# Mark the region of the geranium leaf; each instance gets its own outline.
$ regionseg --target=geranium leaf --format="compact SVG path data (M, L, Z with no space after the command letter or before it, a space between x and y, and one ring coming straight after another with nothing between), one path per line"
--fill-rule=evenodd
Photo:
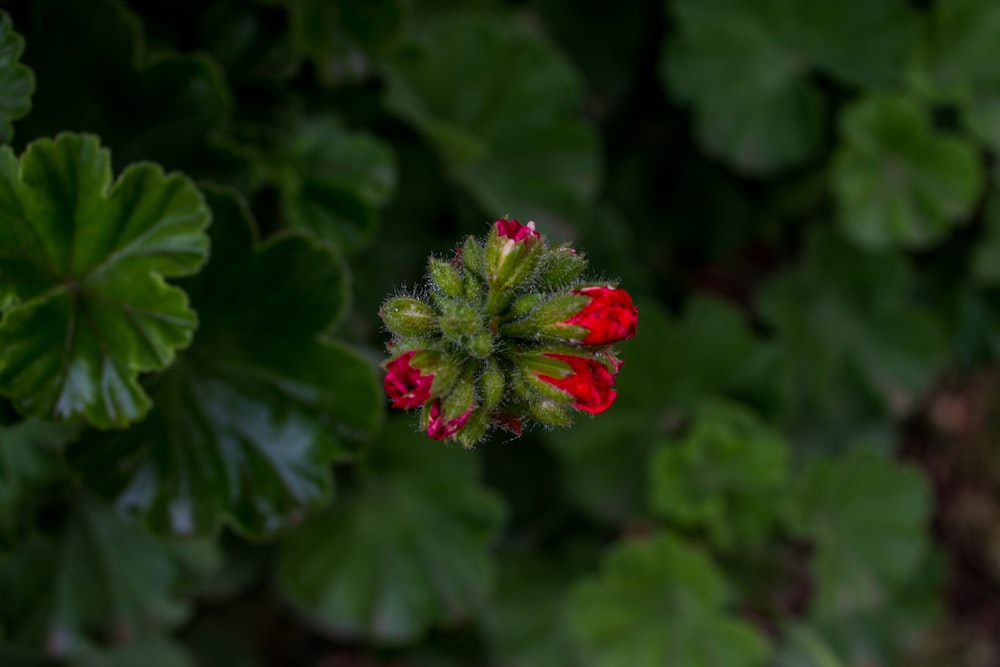
M925 22L918 58L918 72L923 76L935 97L958 105L968 126L996 151L1000 147L1000 76L995 65L1000 55L1000 42L995 38L1000 28L1000 5L974 0L943 0L933 4Z
M110 156L94 136L64 134L53 140L41 140L30 145L19 161L8 147L0 148L0 300L11 302L0 320L0 391L11 398L24 413L50 419L70 419L82 416L101 428L123 426L144 416L150 400L137 381L140 372L161 369L171 364L176 349L188 345L197 321L183 290L167 285L163 279L196 273L207 255L208 237L202 232L211 217L200 195L189 180L177 174L165 175L156 165L133 165L112 183Z
M792 0L770 0L748 3L737 0L683 0L672 5L678 27L675 39L667 44L661 59L661 78L679 99L694 106L697 136L704 149L749 173L768 173L801 163L816 154L826 125L826 107L820 90L811 79L816 68L851 82L883 84L898 80L908 53L913 23L905 2L898 0L876 3L846 2L831 0L803 3Z
M458 448L447 448L411 430L406 420L391 421L380 438L372 444L358 490L344 496L325 513L296 530L281 547L277 578L284 594L312 622L334 634L388 642L410 641L420 636L434 624L454 622L468 616L483 603L492 582L493 566L487 551L500 526L504 509L498 498L477 481L476 457Z
M826 438L840 436L836 431L847 425L864 429L887 416L908 409L927 388L946 353L941 323L913 298L913 274L906 260L899 255L870 253L853 247L825 229L811 236L802 262L774 279L762 289L757 306L767 322L775 328L782 354L781 367L775 375L783 385L788 421L796 428L803 427L824 433Z
M22 117L27 114L31 106L31 98L35 85L34 72L19 61L24 48L24 41L14 30L11 20L4 12L0 11L0 143L10 141L13 135L12 121Z
M401 0L371 0L361 3L332 3L321 0L293 0L289 5L291 41L296 51L310 58L321 80L329 84L337 84L363 78L371 74L374 64L400 37L407 19L407 5Z
M396 176L393 154L387 144L368 134L352 132L330 118L301 119L282 140L276 158L279 164L278 186L285 218L291 228L306 230L345 249L356 249L372 235L377 219L377 209L385 204L394 191Z
M678 27L675 39L668 43L661 60L661 78L679 99L693 105L698 139L707 151L748 172L768 172L798 163L812 155L818 147L825 121L825 109L819 91L806 79L809 64L798 56L791 44L784 43L781 33L782 23L790 18L776 2L747 4L725 0L710 2L688 0L673 4ZM732 71L740 71L740 77L732 77Z
M144 667L195 667L196 663L194 658L181 644L161 636L148 636L118 647L109 649L88 651L70 663L70 667L133 667L140 664Z
M123 643L135 636L171 627L184 618L187 608L175 597L176 569L161 543L91 498L81 497L76 499L58 530L52 535L37 535L23 542L8 556L0 558L0 638L15 645L44 651L52 657L75 658L111 639Z
M28 45L24 60L34 69L38 83L31 114L19 124L19 138L35 139L69 129L96 133L114 152L116 163L123 166L139 160L153 160L171 169L211 171L209 136L225 124L232 104L219 66L207 56L162 52L153 57L148 54L139 19L119 0L92 0L85 3L69 3L58 0L38 0L32 3L33 29L26 32Z
M767 427L749 411L734 404L711 401L698 410L687 432L680 441L665 443L654 452L650 461L650 504L656 513L683 528L704 531L714 546L727 551L757 546L765 542L788 515L789 499L786 492L789 473L789 445L783 438Z
M942 238L954 224L969 215L983 185L983 169L973 146L962 139L933 129L926 115L917 105L905 98L873 94L846 109L841 119L842 144L835 157L831 181L839 206L839 223L845 233L859 244L876 249L897 246L912 248L926 247Z
M342 312L346 301L346 276L341 260L331 248L292 234L258 245L246 213L231 195L211 190L208 196L216 218L212 228L214 255L206 270L186 285L196 306L204 313L199 336L191 349L150 387L157 405L144 422L121 434L86 437L70 450L71 462L84 473L87 483L115 501L120 508L141 511L158 531L186 534L211 532L223 517L242 530L256 534L271 532L306 508L326 498L331 484L330 462L337 451L338 434L359 436L374 428L380 417L380 402L372 366L343 345L322 336Z
M60 449L75 433L76 429L71 426L47 423L32 418L16 424L0 426L0 544L4 543L2 531L10 525L29 520L31 513L28 508L40 489L57 478L62 469Z
M661 535L647 540L622 544L611 551L599 576L582 582L575 587L571 607L571 626L581 646L584 664L590 667L660 667L671 664L693 667L752 667L766 662L770 650L764 638L749 624L727 613L724 608L730 593L723 575L706 556L694 548L669 535Z
M918 469L902 464L877 451L874 445L861 441L841 456L819 458L810 462L794 487L799 533L812 541L814 552L811 562L815 588L809 618L825 635L837 638L833 643L856 660L896 661L901 638L919 638L935 616L940 580L929 567L934 565L929 545L930 495L928 484Z
M520 667L567 667L579 665L578 650L569 629L569 591L573 580L583 568L576 562L582 560L573 549L558 554L510 555L500 559L500 572L492 602L484 612L483 625L487 640L500 664L516 665Z
M599 176L598 138L595 130L578 115L583 90L578 75L550 44L505 18L454 13L429 22L386 63L386 103L391 110L414 125L442 155L449 171L491 215L516 211L519 218L546 220L553 225L582 217L593 196Z

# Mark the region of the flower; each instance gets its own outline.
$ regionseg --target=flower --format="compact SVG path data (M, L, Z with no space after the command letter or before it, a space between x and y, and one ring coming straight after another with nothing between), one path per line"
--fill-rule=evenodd
M417 351L409 351L393 359L386 364L387 373L384 380L385 391L392 400L392 407L406 409L420 406L428 401L431 396L431 386L435 377L433 373L428 374L422 373L421 369L411 365L411 361Z
M570 374L560 378L542 374L537 375L538 379L548 383L560 389L576 399L574 407L591 414L598 414L609 408L613 403L617 394L614 389L615 375L620 367L620 362L615 364L614 373L610 372L605 364L588 358L565 354L553 353L546 353L542 356L562 361L570 367Z
M638 311L627 291L604 286L593 286L574 290L574 294L590 297L590 301L577 313L565 321L566 325L582 326L588 332L581 342L588 345L606 345L632 338L636 332L638 321Z
M454 435L459 432L468 420L475 406L470 406L466 412L458 417L450 420L444 420L440 406L440 400L436 400L432 405L430 410L429 421L427 432L429 437L433 439L444 439Z
M516 220L499 219L494 222L498 236L509 239L508 243L512 242L516 243L523 242L528 245L532 245L541 239L541 235L535 229L535 225L533 221L529 221L528 225L523 225Z

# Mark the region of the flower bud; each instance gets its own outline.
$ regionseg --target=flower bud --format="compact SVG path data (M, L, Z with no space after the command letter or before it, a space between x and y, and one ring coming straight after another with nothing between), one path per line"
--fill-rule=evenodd
M424 405L432 398L449 392L458 379L461 372L461 365L451 357L435 350L410 350L388 361L384 365L387 372L384 381L385 391L392 401L392 408L407 409Z
M461 274L451 263L435 258L430 258L429 263L428 270L431 281L434 286L449 297L456 299L464 296L464 288L465 284Z
M535 229L533 221L524 226L515 220L500 219L496 221L488 239L485 251L486 276L489 283L491 294L499 297L515 287L532 274L538 254L543 245L541 237Z
M483 408L487 410L491 410L498 405L503 396L505 387L504 374L497 363L491 360L486 363L485 369L482 373L479 382Z
M379 314L388 329L399 336L425 336L434 332L437 327L437 314L431 306L418 299L411 297L394 297L383 304Z
M470 273L481 279L485 280L486 278L484 263L484 252L483 247L472 235L466 238L461 250L461 257L463 265Z
M441 312L440 327L443 334L455 343L462 344L466 337L472 336L484 330L482 320L478 312L472 307L460 301L450 300L442 300L440 304Z
M554 327L547 329L547 333L563 331L562 336L574 339L588 345L607 345L631 338L636 334L638 320L638 311L627 291L606 286L593 286L577 289L573 293L590 299L579 311Z
M479 333L465 338L463 342L463 346L472 357L479 359L484 359L490 356L493 350L494 344L493 336L487 331L483 331Z
M431 398L431 388L435 376L432 372L427 372L411 363L417 351L410 351L388 361L384 366L387 372L384 381L385 391L392 401L392 407L406 409L416 407L421 405Z
M467 417L466 421L457 434L456 438L464 448L470 448L482 439L490 425L489 418L489 411L482 408L477 408Z
M550 352L546 352L538 356L526 357L525 373L534 388L544 394L551 395L544 387L548 385L562 392L564 401L572 401L575 408L592 414L599 414L611 406L617 395L614 389L615 375L621 364L615 364L609 371L608 364L583 356Z
M568 244L564 244L552 249L547 255L539 273L539 284L546 289L558 289L571 284L578 279L586 269L587 263L584 255L579 253Z
M453 418L448 419L444 414L439 401L435 401L430 407L428 420L427 431L429 437L440 440L453 436L461 430L473 411L474 407L470 406L465 413Z

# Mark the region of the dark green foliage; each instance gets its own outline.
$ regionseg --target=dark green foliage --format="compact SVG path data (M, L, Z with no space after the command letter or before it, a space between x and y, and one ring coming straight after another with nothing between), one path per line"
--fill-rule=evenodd
M0 664L4 667L315 667L319 665L446 667L875 667L973 664L971 648L941 656L939 646L965 642L991 614L963 608L997 586L993 541L964 533L975 521L996 525L996 403L985 389L960 406L938 400L970 371L996 366L1000 352L1000 179L1000 4L983 0L643 0L584 8L571 0L206 0L0 0ZM463 294L479 298L491 248L475 241L503 216L534 222L553 247L578 250L549 256L524 288L493 296L537 330L579 309L579 295L536 300L523 295L573 285L582 269L632 292L640 313L637 336L621 344L615 405L564 430L494 431L472 451L429 439L406 418L387 418L378 365L391 332L423 340L440 327L443 352L461 347L480 364L478 384L440 375L457 386L442 410L505 406L509 368L486 330L513 325L461 310ZM961 448L942 434L968 431L989 445ZM965 539L959 560L943 557L956 539ZM428 267L433 284L415 288Z

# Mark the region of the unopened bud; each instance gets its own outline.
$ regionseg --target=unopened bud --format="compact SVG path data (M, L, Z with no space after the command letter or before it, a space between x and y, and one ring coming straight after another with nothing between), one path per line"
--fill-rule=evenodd
M556 289L563 288L571 284L579 278L587 268L587 262L583 253L579 253L566 243L553 249L546 255L546 260L539 272L539 283L541 287L548 289Z
M466 238L462 247L461 256L463 265L472 273L481 279L485 280L486 276L484 266L484 251L482 246L472 235Z
M493 350L494 344L493 336L487 331L481 331L480 333L467 337L464 341L464 346L470 355L476 358L483 359L489 357Z
M472 411L464 425L455 437L464 448L468 449L472 448L475 444L483 438L490 424L489 411L481 407Z
M442 300L441 309L440 328L445 336L455 342L461 344L466 338L474 335L484 330L481 317L474 308L462 302L447 300Z
M459 271L448 262L435 258L430 258L428 270L430 278L435 287L449 297L458 299L464 296L464 281Z
M491 410L498 405L503 395L505 387L504 374L497 363L491 360L486 363L485 369L480 378L480 389L482 397L482 404L484 409Z
M394 297L383 304L379 314L388 329L399 336L425 336L434 332L437 327L437 314L431 306L418 299L411 297Z

